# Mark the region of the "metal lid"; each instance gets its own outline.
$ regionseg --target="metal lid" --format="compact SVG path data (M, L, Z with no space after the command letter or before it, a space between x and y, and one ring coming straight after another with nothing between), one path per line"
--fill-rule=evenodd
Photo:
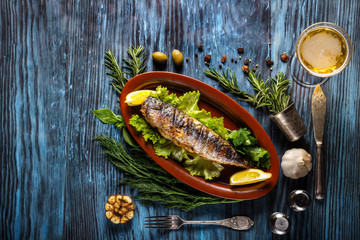
M275 212L270 216L269 221L269 226L271 230L274 234L281 235L283 235L290 231L290 224L289 217L282 213L278 212Z
M304 190L295 190L291 192L288 198L288 203L289 207L295 211L304 211L308 209L311 205L312 200L308 192Z

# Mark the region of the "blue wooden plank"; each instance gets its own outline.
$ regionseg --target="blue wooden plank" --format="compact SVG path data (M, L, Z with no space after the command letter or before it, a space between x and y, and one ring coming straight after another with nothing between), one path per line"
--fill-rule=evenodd
M356 1L214 1L176 0L164 2L158 1L29 1L1 1L0 24L1 31L0 52L1 61L0 76L1 135L0 140L1 157L0 226L0 239L70 239L74 238L105 239L279 239L268 229L267 220L273 211L281 211L289 215L293 225L289 234L281 239L356 239L359 222L359 160L360 155L359 114L360 103L359 54L359 16L360 4ZM295 213L287 207L286 199L291 190L301 188L313 192L313 172L303 179L291 180L281 175L278 184L271 193L259 199L233 204L200 207L188 213L183 212L179 209L166 209L159 205L144 206L136 200L135 218L128 224L121 226L112 225L104 216L104 205L108 196L120 192L134 196L135 192L127 187L116 185L122 174L99 153L103 150L91 140L94 135L107 134L119 139L120 134L117 130L101 123L92 115L91 110L107 107L117 111L118 102L116 93L109 85L105 73L103 55L106 50L111 49L119 60L125 57L127 46L140 44L145 45L148 57L155 51L161 51L170 56L173 49L180 49L189 60L180 71L175 69L170 60L163 70L181 73L198 79L222 90L216 82L205 77L202 72L206 69L203 58L205 54L212 54L211 67L217 67L224 53L229 57L226 65L236 72L241 90L252 91L241 70L243 60L247 57L252 59L251 66L258 64L265 78L281 71L286 71L288 65L280 61L279 56L282 52L294 52L297 38L305 27L318 21L331 21L347 29L355 47L353 58L347 69L337 76L331 78L323 87L328 100L327 123L325 146L327 197L322 201L315 201L310 209L303 213ZM308 129L304 138L295 143L289 143L269 120L266 111L253 109L249 104L239 103L261 123L273 141L280 158L287 149L294 147L305 147L314 157L315 145L313 140L310 103L312 91L294 84L292 96L296 101L296 106ZM146 215L178 214L185 219L217 219L246 214L256 222L250 231L238 232L220 227L188 226L182 230L169 232L145 229L142 222ZM269 70L264 62L269 57L274 60L273 72ZM147 71L158 70L149 57ZM240 61L236 48L245 47L245 52ZM204 44L204 52L197 52L198 43ZM230 62L231 58L238 59L238 64Z

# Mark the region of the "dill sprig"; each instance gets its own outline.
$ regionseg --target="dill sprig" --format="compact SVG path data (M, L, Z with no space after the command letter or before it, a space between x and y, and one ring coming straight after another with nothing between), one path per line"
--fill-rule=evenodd
M235 73L232 73L230 69L227 68L226 73L224 70L221 74L221 71L213 69L205 70L205 75L219 82L220 85L230 92L238 96L240 100L252 103L256 108L264 107L268 109L271 114L276 114L282 111L287 108L290 104L290 80L285 80L285 74L283 73L275 74L276 78L269 78L266 80L261 79L261 76L259 72L251 70L247 79L252 85L255 92L255 94L246 93L238 88L237 81Z
M105 59L106 75L112 78L112 82L109 83L114 87L116 91L120 94L124 86L128 81L129 79L127 75L131 78L141 73L145 70L146 66L144 63L147 57L143 57L144 51L144 47L140 46L136 47L133 46L128 48L127 52L131 59L123 59L124 66L120 67L118 62L112 52L109 49L105 54Z
M168 173L158 165L146 154L138 147L125 146L123 141L119 142L107 136L99 136L94 138L101 144L104 149L103 153L105 153L112 164L124 172L124 177L120 181L120 183L125 184L137 190L135 198L140 200L146 204L157 202L168 208L178 207L185 211L189 211L199 206L208 204L231 203L239 202L241 200L234 200L224 199L212 196L197 190L185 184Z

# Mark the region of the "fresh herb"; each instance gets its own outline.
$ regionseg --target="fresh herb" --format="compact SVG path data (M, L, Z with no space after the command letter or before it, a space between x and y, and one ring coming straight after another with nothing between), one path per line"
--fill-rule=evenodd
M231 73L231 70L227 69L226 74L223 70L223 73L214 69L205 70L205 75L218 81L224 88L230 92L239 96L241 100L251 102L256 108L265 107L273 114L277 114L287 108L290 104L290 80L285 79L285 74L283 73L275 74L276 78L270 78L265 81L262 79L260 73L251 70L247 79L253 86L255 93L254 95L243 91L240 91L237 84L235 73Z
M119 128L126 126L122 116L120 115L116 115L109 109L105 108L105 109L94 110L92 111L95 116L101 121L104 123L108 124L112 124Z
M178 207L185 211L190 211L196 207L209 204L232 203L240 202L242 200L232 200L215 197L199 191L187 185L169 174L158 165L145 153L139 148L133 148L125 147L123 142L118 142L107 136L99 136L95 138L104 148L103 154L106 154L110 162L125 173L120 182L138 190L136 191L136 199L142 200L143 203L148 204L158 202L168 208Z
M105 53L105 66L107 69L106 75L110 77L113 81L109 83L119 92L117 93L121 94L122 89L128 80L125 76L123 71L121 69L116 59L110 50Z
M144 53L144 48L143 46L133 47L133 46L128 48L127 53L130 55L131 59L123 59L123 61L125 64L125 65L124 69L129 70L125 73L129 75L130 75L131 78L137 75L142 73L145 70L146 66L145 64L144 66L144 62L146 59L146 57L142 58L142 57Z
M233 145L236 150L242 155L246 157L250 165L260 168L265 169L269 169L271 165L270 160L270 154L263 148L259 146L256 138L251 135L251 131L246 128L241 128L238 130L234 130L230 132L229 136L229 140Z
M228 91L236 95L242 96L244 92L239 90L236 76L228 67L227 69L222 71L223 72L218 71L214 68L210 68L205 70L205 75L219 82L220 85Z
M113 81L110 84L117 90L120 95L122 90L122 89L128 81L127 74L131 78L141 73L145 70L146 66L144 63L147 57L142 57L144 53L144 46L139 46L135 47L133 46L128 48L127 52L131 59L123 59L124 65L126 66L120 67L115 57L110 50L105 53L105 65L107 69L106 75L110 77Z

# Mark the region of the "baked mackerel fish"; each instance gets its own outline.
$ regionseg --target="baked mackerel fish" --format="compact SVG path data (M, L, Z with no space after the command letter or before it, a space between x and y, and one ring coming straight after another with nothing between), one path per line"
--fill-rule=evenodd
M145 99L141 106L141 112L147 121L152 127L156 128L162 136L191 153L195 153L205 159L225 165L232 165L244 168L250 168L249 164L237 154L236 150L223 138L200 122L172 105L150 96Z

